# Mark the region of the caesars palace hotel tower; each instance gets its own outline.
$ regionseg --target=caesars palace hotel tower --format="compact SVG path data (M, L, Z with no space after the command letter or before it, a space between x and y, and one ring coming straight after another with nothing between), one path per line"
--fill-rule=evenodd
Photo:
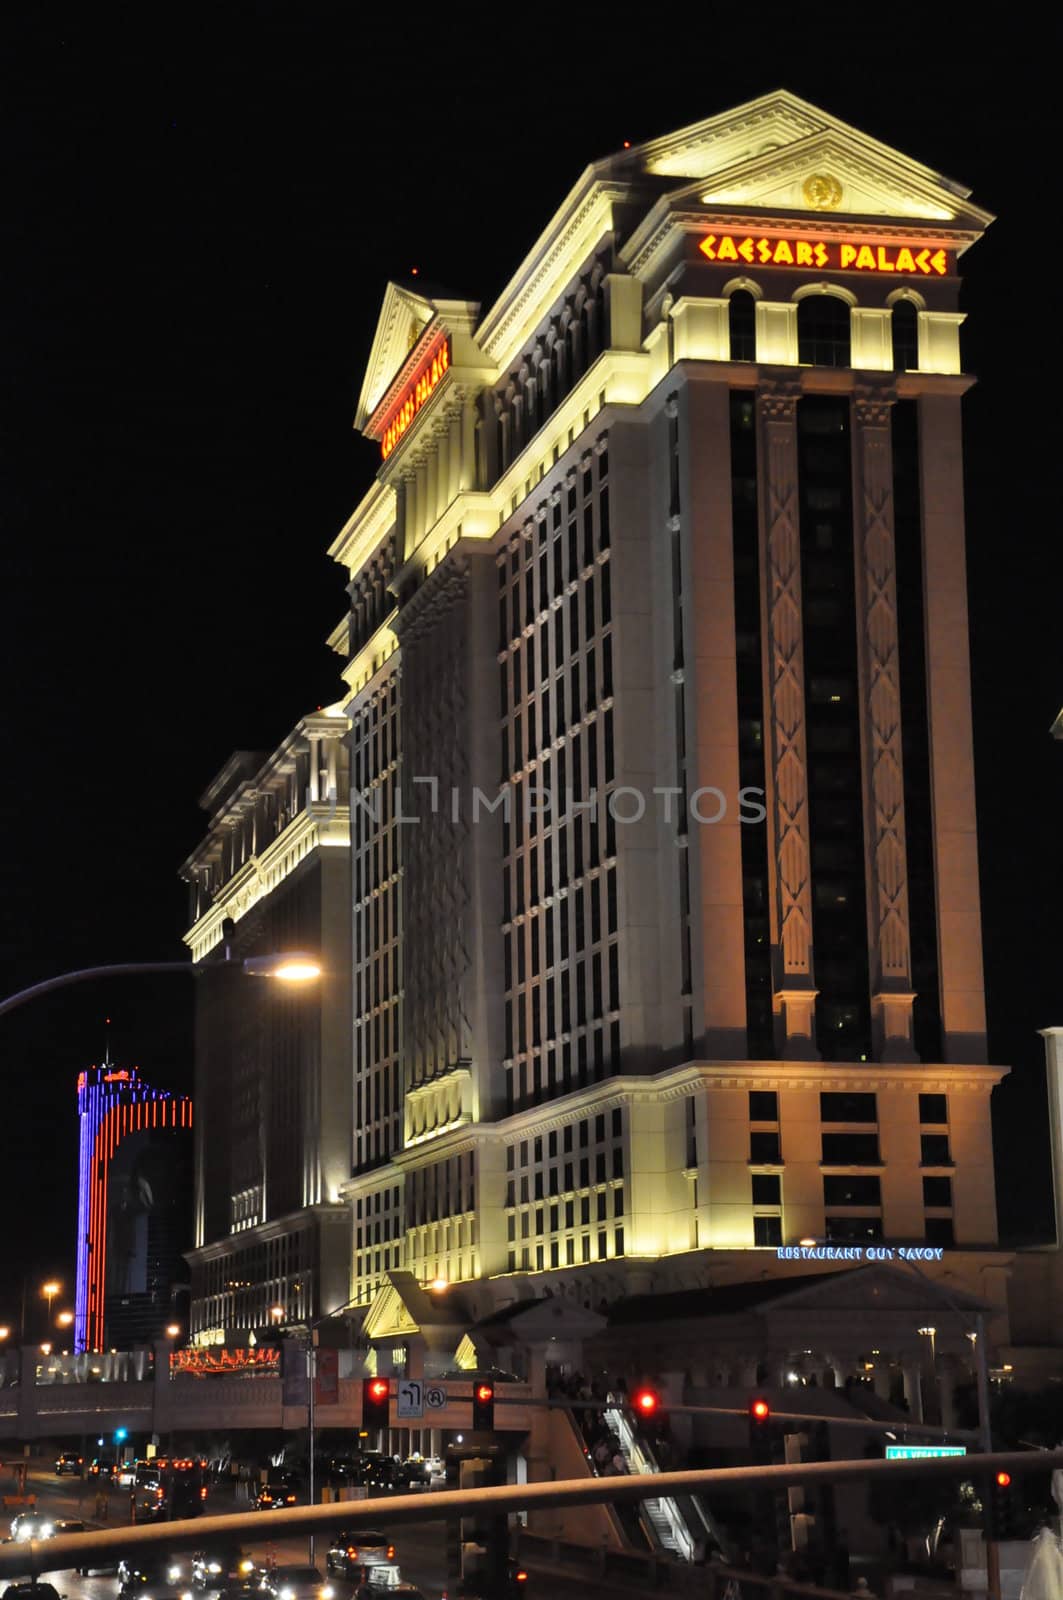
M516 272L494 305L438 297L422 285L387 285L355 423L381 450L379 473L330 552L349 572L350 614L332 636L349 690L353 1001L351 1205L352 1294L368 1306L396 1268L423 1282L522 1277L533 1289L602 1300L636 1286L790 1273L805 1245L933 1247L963 1268L997 1247L989 1099L1004 1070L987 1067L970 712L962 480L960 260L991 220L958 184L783 91L588 165L537 237L512 240Z

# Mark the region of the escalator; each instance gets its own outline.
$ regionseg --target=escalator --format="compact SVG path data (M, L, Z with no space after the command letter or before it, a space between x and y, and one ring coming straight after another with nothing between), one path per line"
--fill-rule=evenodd
M640 1523L651 1548L685 1562L691 1563L708 1548L717 1548L728 1556L728 1541L701 1498L692 1494L675 1497L658 1497L640 1502ZM614 1396L609 1396L604 1412L605 1424L616 1437L629 1473L641 1475L659 1473L661 1469L649 1442L639 1429L634 1414Z

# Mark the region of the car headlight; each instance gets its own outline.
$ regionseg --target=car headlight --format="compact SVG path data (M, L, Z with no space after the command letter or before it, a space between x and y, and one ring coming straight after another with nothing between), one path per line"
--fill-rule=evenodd
M320 1596L320 1600L334 1600L335 1591L332 1585L324 1585L319 1592Z
M239 1571L244 1574L249 1573L253 1570L253 1562L248 1559L243 1559L239 1565ZM212 1566L212 1571L221 1569Z
M180 1568L177 1566L173 1566L168 1569L167 1578L169 1583L177 1584L180 1576Z
M55 1534L54 1525L50 1523L43 1523L39 1530L39 1537L47 1539Z
M215 1562L210 1562L207 1570L212 1574L217 1574L221 1572L221 1567L219 1563ZM240 1570L245 1570L242 1566Z

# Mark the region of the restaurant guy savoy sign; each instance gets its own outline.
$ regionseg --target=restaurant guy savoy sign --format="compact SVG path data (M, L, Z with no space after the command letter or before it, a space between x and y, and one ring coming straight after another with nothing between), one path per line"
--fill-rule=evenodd
M777 1247L777 1258L783 1260L814 1260L867 1262L908 1261L942 1261L944 1248L929 1246L847 1245L805 1245Z
M381 438L382 456L387 459L422 407L426 403L449 368L450 362L450 341L444 338L424 359L413 374L390 413Z
M944 249L892 247L831 239L795 239L733 234L709 234L699 242L700 251L712 262L744 263L763 266L789 266L919 276L947 276L950 270L949 252Z

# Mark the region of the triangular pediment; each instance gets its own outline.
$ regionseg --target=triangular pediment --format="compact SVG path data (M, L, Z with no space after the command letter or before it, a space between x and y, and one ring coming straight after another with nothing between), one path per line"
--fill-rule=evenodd
M386 289L358 403L355 426L361 429L402 367L424 329L437 313L432 300L418 293L390 281Z
M385 1283L377 1290L363 1325L363 1336L370 1341L407 1336L419 1332L419 1326L409 1311L399 1290L393 1283Z
M789 1292L781 1282L779 1298L765 1301L759 1309L769 1317L776 1311L829 1312L924 1313L936 1309L973 1315L994 1310L990 1305L958 1287L941 1288L931 1278L886 1265L874 1265L827 1275L806 1287Z
M969 191L945 176L791 94L780 90L649 144L640 151L647 170L690 180L682 191L716 207L747 207L943 223L980 232L993 218L968 202Z

